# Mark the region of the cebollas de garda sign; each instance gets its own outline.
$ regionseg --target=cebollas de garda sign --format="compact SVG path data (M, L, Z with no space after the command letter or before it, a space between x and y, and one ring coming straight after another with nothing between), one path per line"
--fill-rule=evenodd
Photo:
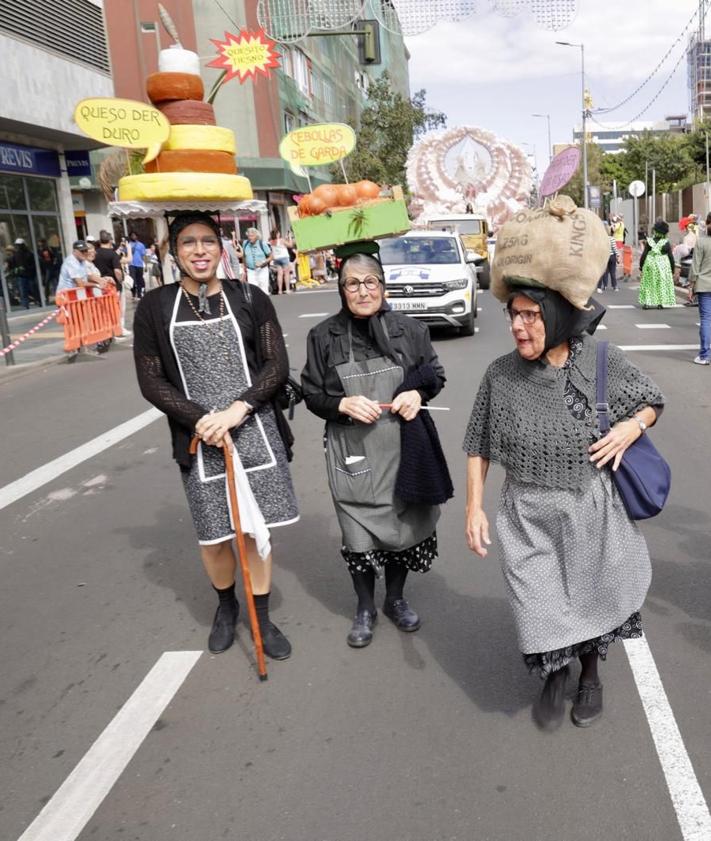
M75 108L74 119L79 128L87 135L105 144L127 148L146 149L144 163L151 161L159 154L163 143L168 139L170 128L168 120L159 110L140 101L114 98L93 98L80 101Z
M356 141L356 137L352 128L345 124L333 123L331 124L316 124L293 130L283 137L279 147L280 156L293 166L307 167L328 165L345 157L353 151Z

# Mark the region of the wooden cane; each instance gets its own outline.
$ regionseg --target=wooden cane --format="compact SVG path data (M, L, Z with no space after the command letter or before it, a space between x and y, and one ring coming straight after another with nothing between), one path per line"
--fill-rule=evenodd
M252 587L251 576L247 560L247 555L244 534L241 528L234 470L231 450L228 445L223 445L223 451L225 462L228 489L234 524L239 560L247 606L254 645L258 671L260 681L266 681L268 677L264 656L262 638L257 616ZM195 455L200 440L199 436L194 436L190 443L190 453Z

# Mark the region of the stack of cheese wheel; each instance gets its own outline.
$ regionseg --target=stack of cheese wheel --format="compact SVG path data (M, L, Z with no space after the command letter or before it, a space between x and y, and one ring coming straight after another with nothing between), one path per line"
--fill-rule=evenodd
M231 130L217 126L212 105L203 101L204 87L199 72L199 59L194 52L173 47L159 54L159 72L149 75L146 81L147 97L171 122L170 134L157 158L144 164L145 174L125 177L119 181L119 200L167 201L212 200L226 201L251 199L253 195L249 179L237 175L235 137Z

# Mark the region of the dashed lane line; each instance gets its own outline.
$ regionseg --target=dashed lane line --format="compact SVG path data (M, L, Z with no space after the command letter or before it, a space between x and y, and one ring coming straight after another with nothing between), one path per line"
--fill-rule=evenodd
M681 351L698 350L698 344L652 344L648 345L619 345L620 349L624 351L664 351L668 350L673 351Z
M164 415L158 409L152 408L32 471L19 479L0 488L0 510L29 494L71 469L118 443Z
M639 329L671 329L670 325L663 323L636 323L635 326Z
M17 841L75 841L125 769L160 716L176 694L201 655L201 651L164 652L145 678L23 834Z
M330 314L327 312L320 312L316 313L305 313L298 316L300 318L319 318L324 317Z

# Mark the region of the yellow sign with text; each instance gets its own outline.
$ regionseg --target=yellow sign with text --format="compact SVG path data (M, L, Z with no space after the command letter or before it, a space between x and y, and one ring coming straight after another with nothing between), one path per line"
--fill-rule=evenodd
M74 119L79 128L87 135L108 145L130 148L147 149L143 162L146 163L156 158L170 133L170 124L166 117L156 108L139 101L115 98L93 98L80 101L75 108Z
M329 165L349 155L353 151L356 141L356 135L352 128L345 124L333 123L331 124L317 124L296 129L290 132L282 138L279 148L280 156L290 164L302 167Z

